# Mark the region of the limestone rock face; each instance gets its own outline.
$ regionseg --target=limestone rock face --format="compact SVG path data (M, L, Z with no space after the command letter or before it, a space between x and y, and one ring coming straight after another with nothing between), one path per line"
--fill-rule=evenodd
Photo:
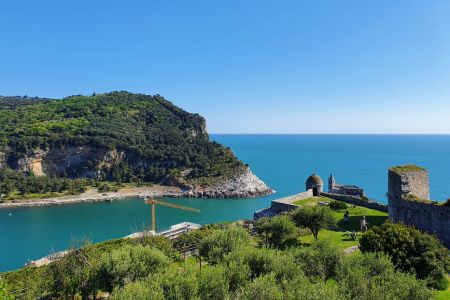
M262 196L267 195L273 193L273 192L264 182L251 172L252 171L247 167L243 173L233 178L226 180L225 182L201 189L196 189L185 192L189 196L209 198L245 198Z
M17 167L18 171L23 173L27 172L31 172L35 175L38 176L42 176L46 175L43 170L42 163L43 160L49 152L49 150L46 150L38 149L35 151L27 155L22 158L18 159L17 163Z
M96 175L96 169L103 167L109 167L121 160L125 154L116 150L110 150L89 146L68 146L66 147L47 149L37 149L21 158L17 162L16 169L20 172L31 172L37 176L60 176L65 174L69 174L74 170L78 170L82 177L94 178ZM90 161L97 161L96 165L89 164Z

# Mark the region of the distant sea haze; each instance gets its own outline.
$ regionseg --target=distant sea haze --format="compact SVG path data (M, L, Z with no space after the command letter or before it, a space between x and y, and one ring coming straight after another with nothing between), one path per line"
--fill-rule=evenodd
M189 221L201 224L247 218L252 218L254 211L269 206L271 200L300 192L305 189L305 182L308 176L315 173L322 177L327 191L327 178L332 172L338 183L357 185L364 188L368 197L386 203L387 181L387 169L392 166L402 164L417 164L428 169L430 173L431 199L444 200L450 197L450 135L251 135L214 135L210 137L223 145L230 147L239 159L249 164L253 172L275 190L276 194L262 198L248 199L195 199L179 198L165 200L200 209L202 213L194 213L163 207L157 207L157 222L158 230L163 230L176 223ZM48 207L8 209L0 209L0 244L7 247L0 247L0 272L21 267L29 259L36 259L48 254L52 251L61 251L69 246L73 238L78 239L88 237L94 242L121 237L142 229L143 224L150 224L150 209L140 199L133 199L108 203L93 203Z

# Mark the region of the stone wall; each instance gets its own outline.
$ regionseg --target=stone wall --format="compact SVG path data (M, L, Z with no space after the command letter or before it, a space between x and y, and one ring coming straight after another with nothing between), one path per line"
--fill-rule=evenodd
M270 207L254 212L254 219L258 219L262 217L269 217L285 212L293 210L298 208L299 206L293 203L296 201L313 197L313 191L314 190L310 189L306 191L292 196L291 196L275 200L272 201Z
M365 200L358 197L346 195L328 193L322 192L321 196L327 197L332 199L348 203L349 204L360 206L380 211L388 213L388 206L371 200Z
M421 230L438 236L446 246L450 248L450 207L441 206L436 204L407 200L395 199L389 202L389 210L390 218L395 222L402 222L408 225L412 225Z
M428 200L430 199L429 186L429 176L427 170L419 167L409 165L411 166L404 166L394 167L388 170L388 198L403 199L405 196L412 195L418 198Z
M428 171L417 167L411 167L407 168L402 166L389 169L388 176L389 217L395 222L402 222L409 225L412 225L421 230L437 235L447 247L450 247L450 207L443 206L427 201L429 198L429 186Z

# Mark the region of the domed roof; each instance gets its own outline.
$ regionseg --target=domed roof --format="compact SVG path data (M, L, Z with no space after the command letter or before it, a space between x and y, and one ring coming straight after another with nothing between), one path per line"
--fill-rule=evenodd
M323 186L323 182L320 176L314 174L310 176L309 176L306 182L306 185L310 187L319 185L322 186Z

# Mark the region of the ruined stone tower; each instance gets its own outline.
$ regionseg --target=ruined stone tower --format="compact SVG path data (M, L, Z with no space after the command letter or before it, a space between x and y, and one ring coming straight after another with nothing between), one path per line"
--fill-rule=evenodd
M407 198L415 198L425 200L430 200L429 185L429 176L427 170L417 166L413 165L405 165L401 166L393 167L389 169L388 178L388 197L389 201L398 199Z
M450 207L446 207L430 201L429 182L429 176L427 170L414 165L404 165L389 169L388 176L388 200L389 204L388 209L389 218L394 222L402 222L409 225L412 225L421 230L437 235L447 247L450 247Z

